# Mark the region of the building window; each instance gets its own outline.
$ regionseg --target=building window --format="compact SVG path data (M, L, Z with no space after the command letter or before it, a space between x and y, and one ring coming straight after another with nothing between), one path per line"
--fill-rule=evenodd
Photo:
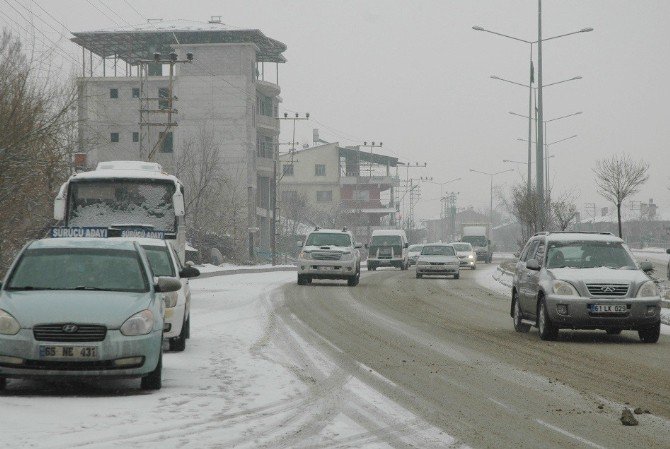
M140 89L138 88L132 88L132 98L139 98L140 96Z
M132 135L132 141L135 142L139 142L139 132L133 132Z
M111 88L110 91L110 98L115 99L119 98L118 97L118 89L116 88Z
M159 104L159 109L168 109L169 107L169 89L167 88L159 88L158 90Z
M271 137L259 135L257 137L257 156L264 158L272 158L273 156L274 139Z
M117 132L112 132L110 135L110 141L114 143L119 142L119 133Z
M286 176L293 176L294 174L294 166L292 162L291 164L289 164L283 165L283 175Z
M323 164L315 164L315 176L325 176L326 174L326 166Z
M273 102L272 98L263 95L259 95L257 100L258 104L258 110L260 115L271 117L274 117L273 112Z
M317 191L316 194L316 201L319 202L331 202L332 200L332 190L328 190L330 191Z
M368 190L354 190L352 196L354 200L363 201L369 201L370 199L370 191Z
M160 152L163 153L172 153L173 151L173 133L171 132L166 133L162 132L159 133L159 138L163 140L163 141ZM163 137L163 136L165 136L164 140Z

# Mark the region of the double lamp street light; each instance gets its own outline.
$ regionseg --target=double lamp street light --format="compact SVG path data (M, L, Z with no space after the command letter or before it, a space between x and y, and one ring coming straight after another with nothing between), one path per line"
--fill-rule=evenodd
M530 61L530 77L528 86L529 90L529 107L528 116L532 117L532 105L534 76L533 57L533 46L537 44L538 60L538 74L537 103L538 123L543 123L542 68L542 43L546 41L553 40L571 35L593 31L593 28L583 28L579 30L542 39L541 0L538 0L538 39L533 41L524 39L490 30L479 26L472 26L475 31L485 32L509 39L529 45ZM544 215L544 196L543 192L544 188L543 145L543 127L538 127L537 132L536 161L536 180L537 190L539 194L539 205L542 217ZM528 139L529 143L528 148L528 178L530 181L531 173L531 159L532 123L529 119ZM565 80L554 84L558 84L569 80ZM581 78L576 77L570 80ZM497 77L493 79L501 79Z

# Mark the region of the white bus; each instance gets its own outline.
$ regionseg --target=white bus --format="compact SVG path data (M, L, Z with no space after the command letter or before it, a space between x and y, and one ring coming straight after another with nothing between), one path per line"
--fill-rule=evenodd
M95 170L74 174L62 185L54 202L54 218L60 221L62 227L55 227L51 229L52 237L81 236L104 237L110 236L149 237L176 240L174 245L183 263L185 259L184 187L179 179L164 172L160 164L152 162L132 161L99 162Z

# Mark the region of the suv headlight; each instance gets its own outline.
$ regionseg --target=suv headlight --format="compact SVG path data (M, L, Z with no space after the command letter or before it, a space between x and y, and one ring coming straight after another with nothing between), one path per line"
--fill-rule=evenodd
M469 254L468 257L470 259L474 259L474 255L473 254Z
M576 290L573 285L565 281L559 280L553 280L552 287L554 294L562 296L580 296Z
M655 283L651 280L643 283L639 289L636 297L639 298L652 297L659 296L659 292L657 287Z
M20 325L16 319L10 314L1 309L0 310L0 334L9 335L14 335L18 333L20 329Z
M132 316L124 322L120 329L121 333L126 336L131 336L146 335L152 331L154 324L154 319L153 314L150 310L146 309Z
M307 259L307 260L311 259L311 256L310 252L305 251L301 251L299 255L299 259Z

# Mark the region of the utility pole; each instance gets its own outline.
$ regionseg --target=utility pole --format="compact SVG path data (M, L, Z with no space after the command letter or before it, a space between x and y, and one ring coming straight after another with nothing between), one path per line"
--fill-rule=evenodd
M546 222L545 200L544 187L544 154L543 112L543 71L542 48L542 15L541 0L538 0L538 29L537 50L538 68L537 101L537 119L536 123L537 129L536 162L536 187L538 198L538 207L540 223L540 230L544 229Z
M168 59L161 59L161 53L154 53L154 58L151 60L139 60L140 80L140 92L139 99L140 105L139 112L140 116L139 151L139 156L141 160L152 161L159 148L161 148L171 129L177 126L177 123L172 121L172 115L178 113L178 110L174 108L174 101L178 99L173 94L174 65L180 63L192 63L193 59L193 53L186 53L186 60L179 60L178 55L174 52L170 52ZM150 64L169 64L168 91L166 96L150 97L146 91L145 84L148 81ZM164 129L153 146L150 145L151 137L151 127L161 127ZM152 122L150 118L152 114L167 114L167 121ZM158 108L151 108L151 101L158 101ZM147 141L145 146L144 138L146 128ZM145 156L145 149L151 146L151 148Z
M372 176L373 164L373 149L376 148L380 148L383 146L383 142L379 142L379 144L375 144L375 140L374 142L373 140L369 146L367 141L364 141L363 145L361 146L368 148L370 148L369 174L369 178L373 177Z
M279 150L279 144L278 143L273 153L273 180L272 178L273 192L271 199L272 213L270 231L271 242L272 264L273 266L277 264L277 250L276 246L277 240L277 230L279 222L279 215L278 194L280 180L284 175L278 176ZM295 137L296 121L303 120L309 120L310 114L306 112L304 117L300 117L299 113L295 113L295 116L289 118L288 113L284 113L284 117L277 117L277 120L291 120L293 124L292 138L290 143L291 147L290 151L292 162L296 144Z
M414 180L409 177L409 169L427 168L427 163L425 162L421 163L417 162L409 162L405 164L406 170L406 174L405 191L402 196L401 201L403 201L403 209L408 212L406 221L408 233L411 234L413 222L414 203L412 190L417 186L412 185ZM405 207L405 197L409 192L409 208ZM408 235L408 240L412 241L409 235Z
M455 240L456 230L455 224L456 214L456 203L459 192L450 192L444 197L445 209L445 220L448 214L449 218L449 227L450 231L449 235L444 237L450 237L446 240L452 241Z

